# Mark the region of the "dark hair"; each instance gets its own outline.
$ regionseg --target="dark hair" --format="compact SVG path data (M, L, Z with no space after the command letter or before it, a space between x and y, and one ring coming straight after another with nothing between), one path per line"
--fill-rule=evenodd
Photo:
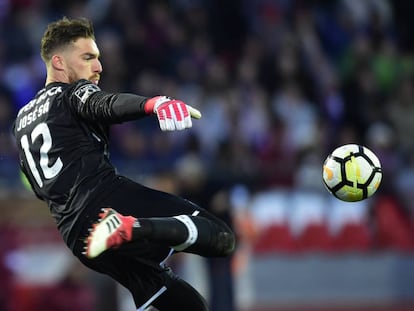
M85 18L71 19L64 17L59 20L49 24L42 38L41 43L41 57L45 62L51 59L52 55L55 50L60 48L73 42L80 38L91 38L95 41L94 29L91 21Z

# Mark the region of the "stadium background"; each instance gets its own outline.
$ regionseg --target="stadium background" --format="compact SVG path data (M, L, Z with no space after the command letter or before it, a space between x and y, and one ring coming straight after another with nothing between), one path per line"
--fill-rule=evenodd
M47 23L63 16L91 18L94 22L104 70L100 86L105 90L135 92L144 95L166 94L186 101L203 111L203 119L194 122L193 130L177 133L161 133L155 120L145 120L116 126L112 132L112 158L120 172L151 186L187 196L225 217L230 217L239 238L239 248L231 261L207 261L195 256L179 256L171 263L180 274L218 305L215 310L343 310L414 310L414 156L414 110L413 5L411 1L363 0L311 1L268 0L240 1L175 0L167 1L97 0L84 1L32 0L0 0L0 310L9 311L65 310L76 311L134 310L125 292L108 279L88 271L73 260L57 234L46 207L24 187L20 177L11 127L16 112L44 83L45 72L39 56L39 41ZM364 144L377 153L383 165L384 176L380 191L371 199L358 204L345 204L331 198L321 184L321 165L327 153L337 146L349 142Z

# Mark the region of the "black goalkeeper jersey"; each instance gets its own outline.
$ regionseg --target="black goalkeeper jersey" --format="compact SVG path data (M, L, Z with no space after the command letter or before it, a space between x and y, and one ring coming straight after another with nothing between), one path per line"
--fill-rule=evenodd
M109 93L101 91L99 87L86 80L81 80L73 84L57 83L48 84L44 89L40 90L32 101L19 110L14 126L14 133L19 151L21 169L29 181L35 194L41 199L46 201L64 239L67 243L70 236L76 236L85 214L85 209L93 209L98 207L99 198L109 192L120 182L114 168L108 160L109 125L139 118L145 115L144 108L146 97L124 93Z

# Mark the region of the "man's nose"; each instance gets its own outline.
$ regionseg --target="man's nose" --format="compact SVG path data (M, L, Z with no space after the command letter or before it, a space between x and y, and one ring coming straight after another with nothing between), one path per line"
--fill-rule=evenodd
M103 69L102 66L101 62L98 59L94 64L93 71L96 73L101 73Z

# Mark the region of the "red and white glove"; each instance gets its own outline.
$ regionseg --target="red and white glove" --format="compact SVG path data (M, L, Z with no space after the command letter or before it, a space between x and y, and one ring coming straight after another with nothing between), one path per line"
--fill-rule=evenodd
M173 99L165 96L157 96L147 100L144 107L146 113L149 114L155 113L157 115L160 127L162 131L167 131L182 130L192 127L192 122L191 117L198 119L201 118L201 113L196 109L186 104L182 101Z

